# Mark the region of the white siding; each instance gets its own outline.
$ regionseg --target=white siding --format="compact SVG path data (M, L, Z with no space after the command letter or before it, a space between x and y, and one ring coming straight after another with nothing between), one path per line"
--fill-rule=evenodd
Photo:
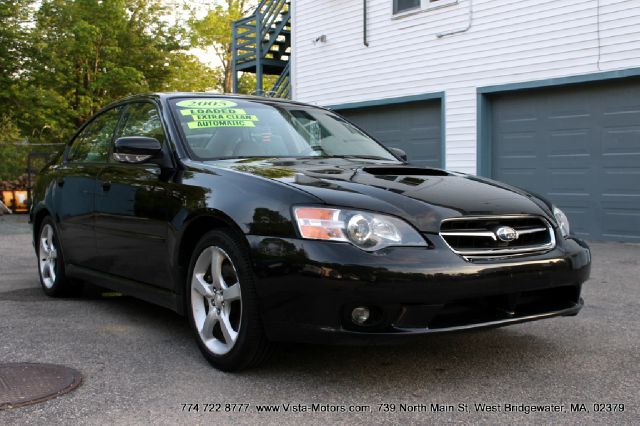
M369 47L363 46L363 1L315 0L293 0L295 10L293 68L294 97L298 100L323 105L330 105L445 91L446 145L446 165L450 169L476 173L476 87L571 76L640 66L640 0L474 0L471 26L468 31L438 38L438 34L465 29L470 21L470 0L461 0L456 4L397 18L392 16L392 0L369 0ZM326 35L327 43L312 42L321 35Z

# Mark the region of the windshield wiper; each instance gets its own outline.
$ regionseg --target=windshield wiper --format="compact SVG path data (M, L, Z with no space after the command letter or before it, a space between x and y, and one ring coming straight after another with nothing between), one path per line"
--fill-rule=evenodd
M322 158L334 158L355 159L366 159L375 160L396 161L396 162L399 160L372 155L330 155L332 156L327 156Z

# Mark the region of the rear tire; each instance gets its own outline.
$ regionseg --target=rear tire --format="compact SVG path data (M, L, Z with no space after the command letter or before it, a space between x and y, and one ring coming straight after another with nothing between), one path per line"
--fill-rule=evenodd
M246 248L236 243L237 236L226 230L214 230L205 234L198 243L192 255L187 279L186 298L186 309L188 318L199 348L206 359L216 368L223 371L236 371L257 366L265 360L270 352L271 346L265 335L259 311L255 288L255 280Z
M81 291L81 287L67 278L65 271L65 266L59 238L55 225L51 217L47 217L41 222L36 243L36 251L38 262L38 269L41 286L45 294L51 297L59 297L76 295Z

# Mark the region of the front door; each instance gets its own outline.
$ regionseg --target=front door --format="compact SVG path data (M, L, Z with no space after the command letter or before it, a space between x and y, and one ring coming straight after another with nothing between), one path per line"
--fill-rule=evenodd
M156 164L135 164L119 163L112 160L100 173L96 182L95 216L96 239L100 270L109 274L165 288L171 288L171 269L168 242L168 228L170 219L176 214L181 204L171 196L173 184ZM161 120L155 104L148 102L130 103L123 113L122 123L116 137L131 136L145 136L157 138L162 144L167 143Z
M95 239L93 225L93 214L95 191L95 180L100 171L105 167L114 132L118 122L120 109L113 108L97 116L83 128L73 140L67 152L65 161L55 170L56 178L53 199L55 210L58 214L57 218L65 261L68 263L91 268L95 266Z

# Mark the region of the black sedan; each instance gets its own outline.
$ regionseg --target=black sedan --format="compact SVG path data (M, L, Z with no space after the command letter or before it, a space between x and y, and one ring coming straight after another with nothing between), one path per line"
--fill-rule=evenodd
M405 339L409 336L510 324L558 316L574 316L582 308L581 285L589 278L591 258L587 244L571 236L567 216L544 199L508 185L470 175L409 165L402 151L383 146L354 125L329 110L289 101L204 94L159 94L132 97L110 105L87 122L69 142L64 152L42 171L35 186L30 214L42 288L48 296L72 295L85 280L186 314L203 355L217 368L229 371L254 366L267 356L272 342L379 343Z

